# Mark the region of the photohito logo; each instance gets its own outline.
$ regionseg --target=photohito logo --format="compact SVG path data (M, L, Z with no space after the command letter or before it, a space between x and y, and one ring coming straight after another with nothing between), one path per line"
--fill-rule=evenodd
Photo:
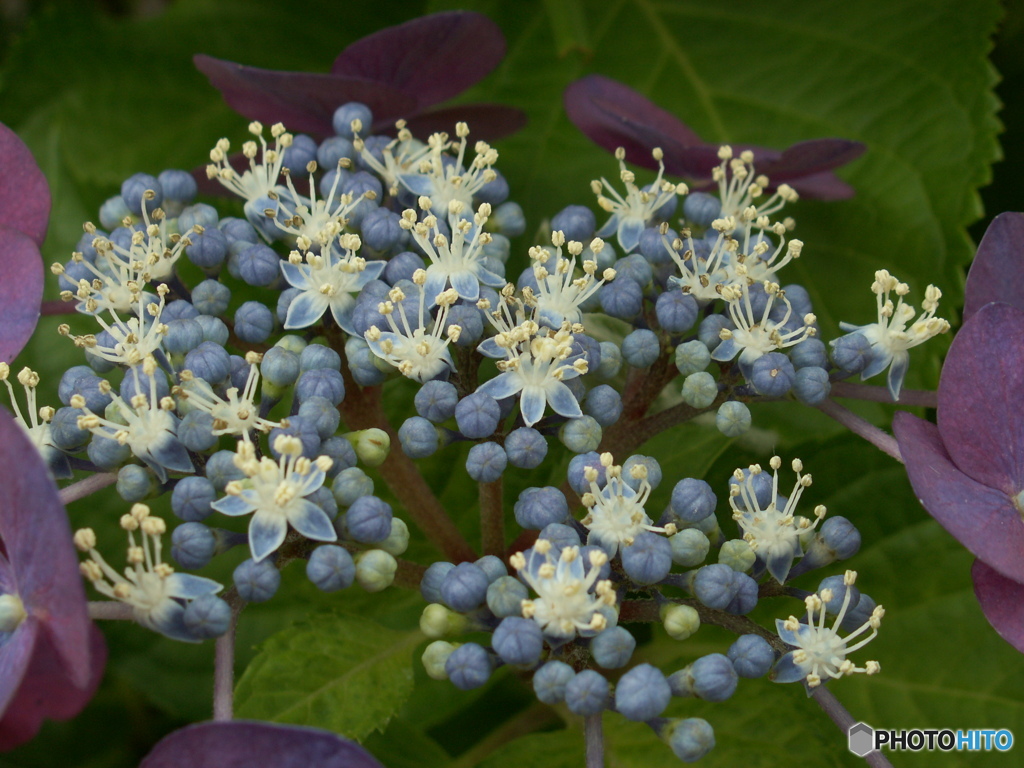
M851 752L861 757L884 748L891 751L992 751L1007 751L1013 746L1014 738L1009 729L972 729L968 730L928 729L877 730L864 723L856 723L848 729L848 747Z

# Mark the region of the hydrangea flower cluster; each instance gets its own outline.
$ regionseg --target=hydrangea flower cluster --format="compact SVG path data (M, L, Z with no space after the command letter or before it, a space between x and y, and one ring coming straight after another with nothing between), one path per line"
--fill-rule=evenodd
M345 99L329 117L331 135L319 138L264 122L241 81L269 76L206 58L199 66L254 117L238 156L226 137L214 142L202 180L182 170L134 174L102 207L67 261L51 266L74 318L58 330L86 356L59 379L57 408L37 402L38 374L26 368L14 377L25 391L23 409L7 362L0 369L19 426L56 479L78 470L111 475L130 511L119 519L128 540L126 569L111 567L89 527L74 534L82 574L112 614L121 609L141 626L177 640L229 642L240 605L272 599L289 562L304 561L307 578L323 592L416 585L427 602L419 626L431 642L421 656L428 675L466 690L481 687L501 665L529 679L538 699L598 722L605 709L649 726L687 763L714 748L714 727L702 717L664 718L673 697L725 701L746 677L815 687L850 674L879 672L879 663L850 658L876 635L884 610L854 586L856 573L827 576L809 594L792 580L856 555L861 538L853 522L804 503L813 479L794 458L792 489L781 476L781 457L735 470L716 490L704 479L681 477L660 510L651 501L665 474L656 458L635 452L648 438L702 414L726 437L739 437L753 425L750 404L785 400L822 406L836 381L889 371L888 390L897 400L914 346L950 328L936 316L940 291L928 286L920 315L902 299L911 289L883 270L875 274L877 319L825 344L807 290L784 275L805 249L789 213L804 179L829 172L854 150L835 146L830 166L813 170L758 150L698 144L648 148L657 176L647 185L625 164L636 149L615 148L618 182L592 181L593 206L570 205L552 214L549 227L519 255L511 243L527 231L524 216L499 169L500 153L466 124L421 135L390 109L396 104L420 117L436 101L396 87L387 110ZM707 623L736 631L735 643L670 672L633 660L636 622L658 623L669 637L683 642ZM478 483L483 555L469 544L415 466L435 453ZM521 532L511 546L505 539L504 479L527 477L560 450L570 458L557 486L526 483L512 510ZM759 602L798 597L805 610L765 629L749 617ZM426 567L400 560L412 535L391 502L445 558ZM193 573L230 550L249 552L226 585ZM415 414L393 425L380 403L383 390L411 396ZM0 630L13 633L26 619L25 604L0 595ZM297 102L284 105L300 127L322 136L325 116ZM237 198L236 217L198 198L202 182ZM344 53L332 84L356 89L361 76ZM168 494L173 527L147 503ZM575 90L569 112L593 118ZM585 89L618 90L593 80Z

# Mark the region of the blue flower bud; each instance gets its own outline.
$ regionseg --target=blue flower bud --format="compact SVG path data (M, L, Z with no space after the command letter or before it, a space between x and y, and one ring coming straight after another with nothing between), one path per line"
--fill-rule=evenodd
M304 372L309 370L326 369L341 371L341 357L335 350L318 343L312 343L304 347L299 355L300 371Z
M437 428L425 418L418 416L414 416L403 422L398 431L398 436L403 452L408 456L415 459L427 457L435 453L439 445L439 439Z
M730 321L724 315L714 314L706 317L702 320L698 328L698 338L711 352L721 343L720 333L723 329L729 327Z
M541 433L531 427L521 427L514 430L506 437L504 447L509 463L518 468L533 469L542 463L548 452L548 443Z
M494 650L506 663L518 666L532 666L539 660L544 644L543 634L538 624L531 619L514 616L503 618L493 633L492 646Z
M794 393L799 401L807 405L817 405L828 398L831 387L828 373L824 368L809 366L796 371L793 388Z
M209 279L201 282L192 289L192 302L194 306L202 315L215 316L224 314L227 310L231 296L231 291L227 286L215 280Z
M809 571L830 564L838 559L845 559L851 557L859 551L861 540L860 533L847 518L835 515L825 520L806 549L803 557L790 570L788 579L792 579Z
M255 244L259 242L259 236L254 227L246 220L233 217L226 217L221 219L217 226L224 234L227 239L229 249L242 247L244 243Z
M122 445L118 441L100 436L94 435L87 446L87 456L100 470L113 471L129 460L132 454L130 447L126 444Z
M219 214L213 206L203 203L197 203L183 208L178 217L178 226L181 233L187 233L196 226L204 228L218 228Z
M693 408L699 409L708 408L713 404L719 393L718 384L714 377L709 373L702 371L687 376L684 380L681 393L684 401Z
M379 207L379 203L382 199L383 189L381 182L376 177L365 171L359 171L352 174L339 185L343 193L352 195L352 199L358 203L349 213L349 221L352 227L361 227L364 216ZM366 197L368 192L371 197Z
M194 319L199 323L203 330L203 340L224 347L228 342L230 334L228 329L224 322L218 318L206 315L201 315Z
M246 283L253 286L269 286L281 276L280 266L281 260L277 253L267 245L258 243L244 248L238 253L236 266L238 277Z
M877 605L876 601L867 594L861 593L860 597L856 605L848 610L841 624L842 629L847 632L854 632L868 621Z
M617 422L621 415L623 408L621 396L614 388L606 384L596 386L588 392L583 405L584 412L595 419L601 427L608 427Z
M321 397L326 399L336 406L344 400L345 392L343 377L338 370L326 368L319 368L302 372L299 376L295 388L296 399L301 402L313 397Z
M567 525L559 523L551 523L544 527L537 538L548 540L557 551L567 546L579 546L581 542L579 535L575 529Z
M850 373L858 373L865 369L873 358L873 351L870 341L861 332L853 332L830 341L832 359L837 368Z
M680 520L686 522L695 522L701 520L714 513L717 503L717 499L710 485L702 480L691 478L684 478L675 485L672 492L670 507L673 514Z
M387 538L391 531L392 510L389 504L374 496L368 495L356 499L351 505L345 516L345 525L350 538L361 543L377 543Z
M466 460L466 471L474 481L486 483L498 480L504 472L508 462L507 456L502 446L494 442L484 442L473 446L470 450Z
M312 424L320 439L324 440L334 435L340 425L340 415L335 405L325 398L315 396L302 401L298 411L298 416Z
M819 339L815 337L809 337L789 348L788 353L791 361L797 370L807 367L829 368L827 350L825 344Z
M219 438L212 434L214 420L212 415L204 411L194 410L186 414L179 423L177 433L179 441L189 450L199 453L204 452L214 447L218 442Z
M539 488L526 488L520 495L514 506L515 519L520 526L526 529L540 530L553 523L560 523L566 520L569 513L568 504L564 495L556 488L551 486Z
M332 116L332 124L335 134L349 140L354 138L352 122L358 120L361 124L358 133L364 137L368 137L373 126L373 116L369 107L359 102L349 102L337 108Z
M416 270L425 268L425 263L422 257L410 251L405 251L391 257L387 262L382 275L383 280L392 285L402 280L411 280Z
M229 245L227 236L220 230L215 227L207 227L200 233L186 231L186 235L192 243L185 248L185 255L191 262L205 271L211 273L220 267L227 257Z
M521 206L513 201L503 202L495 208L487 225L502 236L512 238L521 236L526 231L526 219ZM500 182L504 184L504 196L508 195L508 185L503 176L499 176L496 180L485 185L481 193ZM483 196L477 196L483 202Z
M433 422L438 423L442 422L454 415L456 407L459 402L458 393L454 385L449 382L433 380L424 383L414 396L414 403L417 413L421 416Z
M200 640L210 639L221 636L229 629L231 617L231 609L227 602L213 594L206 594L189 601L182 616L184 626L189 635Z
M50 423L50 439L55 446L66 451L73 451L86 445L93 436L88 430L79 428L78 419L85 414L80 409L68 407L62 407L57 409L53 418Z
M607 669L616 669L624 667L629 662L636 645L636 639L623 627L617 626L609 628L598 634L591 640L590 650L595 662L600 666Z
M376 251L386 252L397 246L401 240L404 233L399 224L400 216L387 208L380 207L369 211L362 219L360 226L360 232L364 245Z
M200 313L191 302L182 299L178 299L167 303L160 315L161 321L165 323L180 319L195 319Z
M284 167L299 175L304 172L308 164L315 161L317 156L317 144L310 136L303 134L298 134L293 137L292 144L284 150L282 159Z
M120 194L109 198L100 206L99 215L101 225L108 230L112 230L120 225L124 218L131 216L132 214L125 202L123 197Z
M592 239L596 228L596 221L594 213L587 207L579 205L569 205L557 213L551 220L551 231L561 231L567 240L574 240L583 243Z
M565 686L565 702L570 711L582 717L600 714L607 706L609 699L609 683L600 673L588 669L577 673Z
M508 575L508 570L501 558L494 555L485 555L475 561L475 564L485 572L489 582L493 583L497 579Z
M599 346L600 352L600 362L599 366L596 370L597 375L607 379L615 376L621 367L622 360L621 351L616 343L610 342L601 342Z
M194 319L183 319L170 320L166 323L168 329L163 341L164 348L170 355L183 355L193 350L203 342L203 329L201 324Z
M656 334L648 329L638 329L633 331L623 339L621 348L622 356L626 363L636 368L647 368L656 362L660 353L660 343Z
M525 585L513 576L506 575L493 580L488 586L486 594L486 605L497 618L504 618L510 616L520 616L522 612L521 603L530 596ZM423 588L421 583L421 593Z
M144 205L148 214L152 214L155 209L160 207L163 201L163 189L156 177L142 173L135 173L121 184L121 195L127 208L136 216L141 216ZM146 192L153 192L152 196L147 196Z
M646 480L652 489L656 489L660 485L663 475L660 465L653 457L636 454L626 459L622 466L622 476L625 482L634 490L639 491L643 481L632 476L633 467L642 465L646 471Z
M273 346L264 354L260 367L261 374L264 380L277 387L286 387L294 384L299 375L299 358L297 354L280 346Z
M420 584L420 592L425 601L429 603L436 603L441 602L442 598L440 590L440 586L447 574L456 567L453 563L440 561L431 564L426 570Z
M322 441L319 450L320 455L324 455L332 459L332 466L327 472L328 478L334 478L342 471L356 465L357 457L352 444L342 436L332 436Z
M204 568L216 553L217 545L217 538L211 529L199 522L186 522L174 529L172 536L172 543L171 556L184 568L192 570Z
M147 468L134 464L127 464L119 470L116 485L117 492L125 501L134 503L144 500L156 491L157 485L155 475Z
M486 650L476 643L467 643L458 647L448 658L445 664L445 670L450 681L461 690L471 690L482 686L489 678L493 668L492 660Z
M171 497L171 510L180 519L187 522L198 522L209 516L212 512L211 503L216 499L217 493L213 485L206 477L198 476L191 476L180 479L175 485Z
M488 437L494 432L498 425L500 418L500 407L495 399L483 393L473 393L460 400L455 408L455 416L459 431L466 437L470 439L476 439Z
M755 360L751 366L749 377L750 382L760 394L769 397L782 397L792 388L795 377L795 369L787 356L777 352L770 352Z
M659 295L655 304L656 317L660 326L669 333L682 333L690 329L696 321L699 309L695 299L691 295L683 293L679 290L668 290Z
M719 408L716 414L715 425L724 436L732 438L745 434L751 428L752 417L748 407L744 403L737 401L725 401Z
M671 256L664 242L663 237L671 244L679 236L676 231L670 228L662 236L660 226L651 226L644 229L640 236L638 247L639 253L652 264L661 264L671 261Z
M266 341L274 330L275 324L275 318L273 312L263 303L255 301L244 302L236 311L234 318L234 329L236 334L241 341L254 344Z
M258 603L267 601L272 598L280 586L281 576L279 571L270 558L266 558L257 563L250 559L246 559L236 567L233 573L233 581L238 592L240 598L248 602Z
M667 706L673 694L664 675L656 667L645 663L632 668L621 677L616 686L615 693L615 705L617 710L628 719L636 721L647 721L659 716Z
M188 171L176 169L168 169L163 171L158 175L157 179L163 191L165 200L164 207L169 215L175 215L181 211L183 207L193 201L198 191L197 183Z
M332 592L347 588L353 583L355 576L355 565L351 556L343 547L328 544L319 546L312 552L306 566L306 574L310 581L320 590L326 592Z
M687 220L705 229L711 227L712 222L721 216L721 202L718 197L702 192L690 192L683 200L683 214Z
M568 683L575 677L575 671L566 663L559 661L548 661L534 672L532 684L538 699L543 703L551 705L558 704L565 700Z
M725 608L727 612L738 615L745 615L751 612L757 604L758 594L758 587L756 581L745 573L733 571L733 583L735 590L735 596Z
M222 346L206 341L185 355L184 366L196 376L203 379L215 387L226 380L230 372L230 361L228 353Z
M357 155L355 151L351 140L342 136L333 136L324 140L317 149L316 158L319 166L323 169L328 171L336 169L341 159L354 160Z
M479 607L485 601L488 587L490 583L485 572L478 566L472 563L463 562L457 565L450 571L446 575L441 583L440 592L443 602L454 610L464 613Z
M219 493L223 493L226 486L231 480L241 480L245 478L245 474L234 464L235 453L231 451L223 450L215 453L207 459L205 468L207 478Z
M337 474L332 485L332 493L340 506L351 506L357 499L373 494L374 487L372 479L360 468L354 466L345 469Z
M630 321L639 315L642 307L643 293L641 286L627 277L617 277L611 282L605 284L599 289L598 293L603 311L610 316Z
M85 383L92 380L101 381L90 367L85 365L76 365L68 369L61 377L58 387L58 396L62 405L69 406L71 397L75 394L83 394L81 390ZM88 397L86 406L95 412L101 411L106 407L106 403L98 409L88 405ZM82 385L78 382L83 379Z
M597 483L599 487L603 486L605 481L605 473L604 468L600 461L600 456L595 450L572 457L569 463L567 474L567 479L572 489L579 495L590 490L590 485L585 476L586 468L594 468L598 473Z
M623 567L628 576L636 583L645 585L658 583L667 576L672 566L671 546L667 538L648 531L641 531L630 545L622 547L621 556Z
M712 564L700 568L692 578L692 591L696 598L710 608L721 610L726 609L735 597L740 586L734 579L735 571L723 564Z
M673 722L666 730L667 734L663 736L668 742L674 754L681 760L688 763L696 762L714 748L715 744L714 732L711 725L706 721L700 718L687 718Z
M614 263L614 268L616 272L616 282L620 280L631 280L642 288L650 284L653 278L653 271L650 263L642 255L634 253L623 257Z
M694 567L703 563L710 549L710 541L704 533L695 528L681 530L669 538L672 551L672 559L675 564L686 567Z
M456 304L450 308L442 330L446 333L450 326L457 325L463 330L455 344L461 347L474 347L483 336L484 328L484 318L479 309L468 304Z
M822 596L824 608L829 615L837 615L842 608L847 590L850 590L850 601L846 610L854 609L860 600L861 594L858 588L852 585L848 587L844 582L844 576L840 575L828 576L820 582L817 591L820 597L823 591L832 590L832 599L825 601Z
M761 635L747 634L739 637L729 648L727 654L738 676L751 679L762 677L768 673L775 660L775 654L770 644Z
M693 662L684 672L688 672L690 694L707 701L714 702L724 701L732 696L738 686L738 676L731 661L725 655L714 653L702 657Z

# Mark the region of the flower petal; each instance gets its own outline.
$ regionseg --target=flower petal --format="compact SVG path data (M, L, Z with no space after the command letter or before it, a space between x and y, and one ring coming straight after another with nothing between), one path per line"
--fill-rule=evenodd
M211 507L215 510L229 516L240 516L252 512L256 509L256 505L249 502L241 496L230 495L211 503Z
M970 269L966 282L963 318L965 322L986 304L995 301L1004 302L1024 311L1024 213L1006 212L995 217L986 231Z
M977 557L1010 578L1024 581L1024 521L1006 494L977 482L959 470L953 463L936 427L905 412L899 412L894 417L893 426L913 489L924 508L948 531Z
M536 385L531 385L523 388L521 398L521 412L526 426L532 426L543 417L547 401L544 390Z
M439 132L446 132L453 136L456 123L462 121L469 125L473 140L493 141L515 133L527 124L526 114L518 109L500 104L480 103L478 104L460 104L456 106L431 110L409 118L406 125L415 136L427 136ZM375 128L379 130L385 129L375 121Z
M166 594L171 597L189 600L208 594L215 594L223 589L222 585L212 579L179 572L176 572L167 577L165 589Z
M11 361L22 349L34 331L38 322L43 291L43 263L37 244L29 235L0 224L0 360Z
M789 652L780 658L770 676L771 681L779 683L790 683L797 682L807 677L808 672L793 661L793 652Z
M159 742L140 764L140 768L232 768L236 766L258 765L262 768L296 768L300 766L315 766L319 768L384 768L365 749L332 733L312 728L236 720L224 722L207 722L188 726L172 733Z
M504 58L506 47L501 29L484 14L466 11L450 11L428 15L380 30L351 44L335 59L331 70L333 74L375 81L386 84L415 97L419 108L430 106L457 96L491 72Z
M521 391L523 387L523 379L513 371L506 371L480 385L476 391L490 396L496 400L500 400L514 395Z
M480 283L476 275L467 270L458 270L460 271L450 273L449 278L453 287L462 299L476 302L479 298L479 293Z
M548 384L546 395L547 401L555 412L562 416L569 418L577 418L583 416L579 403L568 386L561 382L554 381Z
M1007 578L980 560L975 560L971 572L975 592L986 618L999 635L1019 651L1024 653L1024 584Z
M280 266L283 276L290 286L297 288L304 291L313 289L306 272L298 265L293 264L286 260L280 260Z
M287 523L283 516L276 514L268 514L257 511L252 517L249 528L249 535L250 547L254 562L259 562L278 549L283 542L287 533Z
M3 172L0 176L0 228L9 228L22 233L32 240L37 246L41 246L46 234L51 202L48 184L27 146L7 125L0 124L0 155L3 159Z
M307 290L295 297L289 306L285 322L283 327L287 330L306 328L318 322L328 308L330 301L328 297L316 290Z
M337 541L337 534L329 518L322 508L312 502L305 499L300 499L289 508L288 520L294 529L307 538L318 541Z
M333 74L277 71L247 66L199 54L193 58L195 65L221 93L231 108L248 118L270 124L282 121L290 130L326 135L333 134L332 118L337 107L351 101L358 101L369 106L376 118L390 122L415 109L417 99L399 89L378 81Z
M961 329L954 339L942 370L938 391L938 427L944 444L954 464L963 472L980 483L1013 496L1024 489L1024 410L1021 406L1021 394L1024 390L1024 312L1005 304L991 304L980 309Z

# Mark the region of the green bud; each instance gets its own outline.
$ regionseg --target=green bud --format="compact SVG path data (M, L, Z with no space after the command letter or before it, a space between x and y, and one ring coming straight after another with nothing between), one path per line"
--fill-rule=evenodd
M720 550L718 559L719 563L727 565L734 570L740 572L747 572L754 564L757 557L747 541L740 539L733 539L724 543Z
M410 535L408 527L404 521L394 516L391 523L391 531L387 539L378 543L378 547L383 550L396 557L404 553L408 547Z
M662 606L660 613L664 627L669 636L676 640L685 640L694 634L700 627L700 621L698 613L693 607L686 605L671 604Z
M17 629L27 616L23 603L19 596L15 594L5 594L0 596L0 632L12 633Z
M397 570L397 562L393 556L380 549L371 549L360 554L355 559L356 567L355 578L366 591L371 593L382 591L393 583L395 574Z
M344 436L353 446L360 461L366 465L372 467L380 466L386 459L390 450L390 438L388 434L377 427L349 433Z
M710 542L705 534L696 528L690 528L678 532L669 538L672 549L672 559L675 564L685 567L693 567L701 565L704 561L710 549Z
M280 346L292 352L298 356L307 345L307 343L302 337L295 335L284 335L275 344L275 346Z
M718 396L718 388L717 383L712 375L703 371L688 375L684 381L681 394L684 401L692 407L700 409L709 407Z
M464 631L468 623L466 617L449 609L443 605L436 602L425 607L421 615L419 625L423 634L432 639L436 639L459 634Z
M440 640L436 640L426 647L422 656L422 661L428 676L435 680L446 680L448 677L445 667L448 658L459 645Z

